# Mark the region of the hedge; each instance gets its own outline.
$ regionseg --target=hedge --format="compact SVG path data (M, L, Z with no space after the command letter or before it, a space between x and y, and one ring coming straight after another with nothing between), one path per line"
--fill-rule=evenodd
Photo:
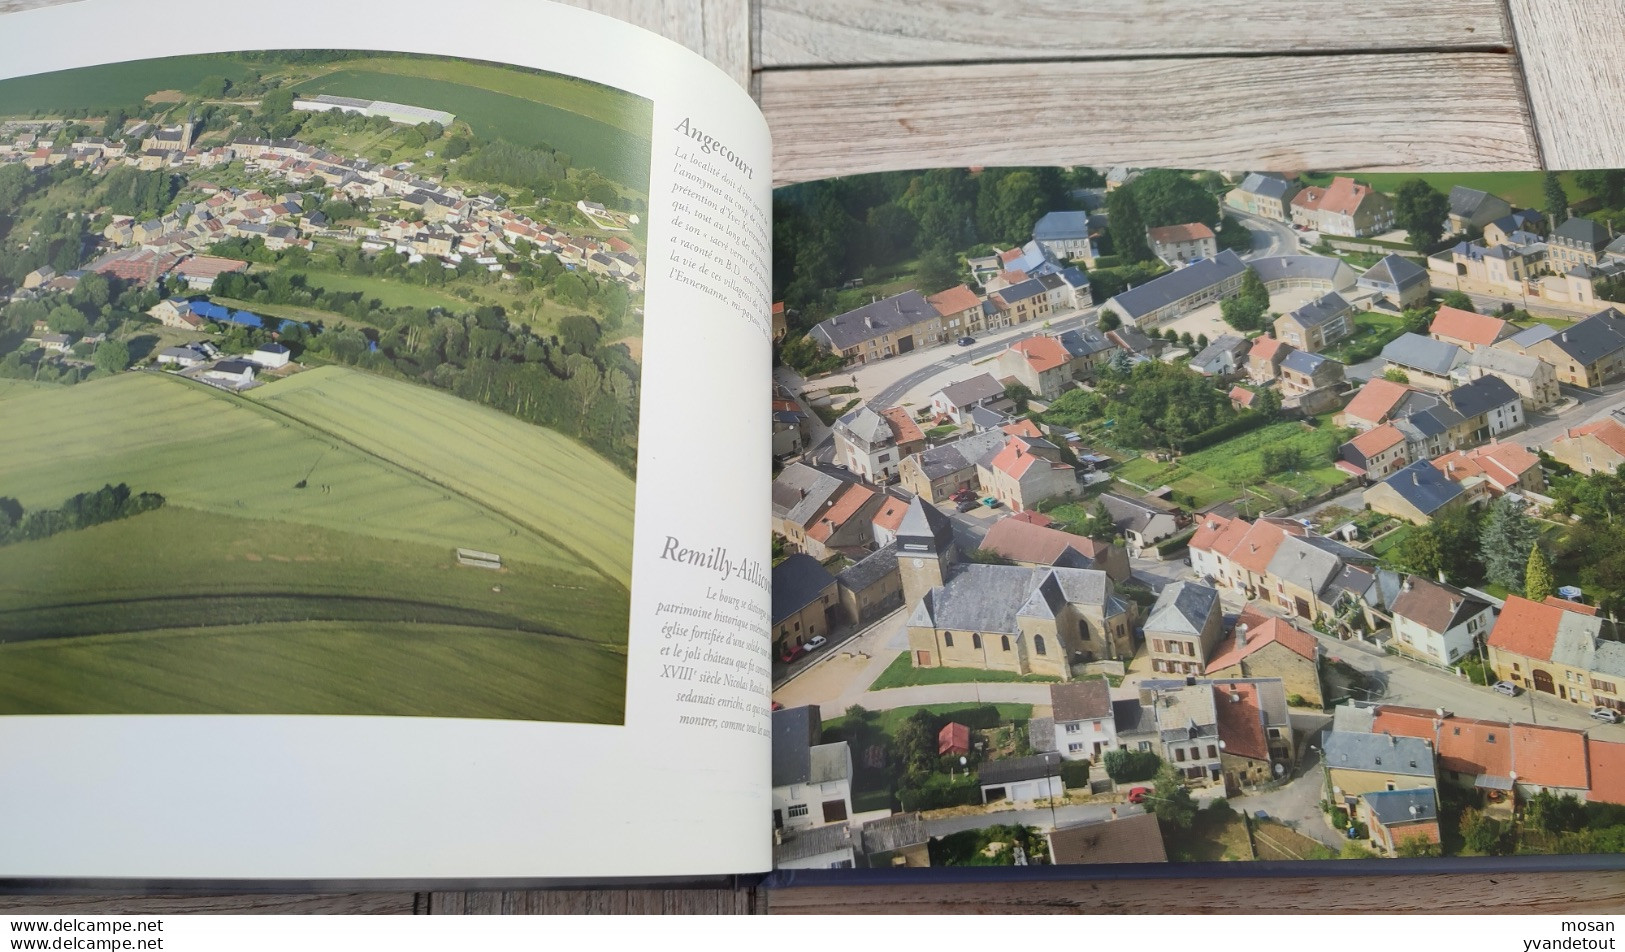
M953 780L939 774L931 776L921 788L898 787L897 792L898 804L903 812L910 812L966 805L978 805L982 803L980 784L974 779L962 774Z
M1196 434L1182 441L1175 441L1175 448L1181 452L1192 452L1203 449L1236 436L1261 427L1271 422L1270 418L1261 413L1251 412L1232 420Z
M1088 786L1091 766L1090 761L1082 760L1075 761L1067 760L1062 762L1059 773L1064 786L1070 789L1078 789Z
M1173 552L1186 547L1196 532L1196 526L1192 528L1155 544L1155 549L1159 555L1165 556Z

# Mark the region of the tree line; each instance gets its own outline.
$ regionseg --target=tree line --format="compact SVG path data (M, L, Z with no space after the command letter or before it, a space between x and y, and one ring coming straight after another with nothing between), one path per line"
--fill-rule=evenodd
M27 510L14 497L0 497L0 546L46 538L50 536L127 518L162 507L166 501L161 494L149 492L135 493L123 482L116 486L108 484L98 490L74 495L55 508Z

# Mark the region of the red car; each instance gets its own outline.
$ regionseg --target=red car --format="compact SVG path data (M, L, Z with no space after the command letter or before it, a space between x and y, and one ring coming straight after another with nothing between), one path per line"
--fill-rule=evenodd
M1151 792L1151 788L1142 786L1138 786L1131 789L1128 794L1127 799L1130 804L1141 804Z

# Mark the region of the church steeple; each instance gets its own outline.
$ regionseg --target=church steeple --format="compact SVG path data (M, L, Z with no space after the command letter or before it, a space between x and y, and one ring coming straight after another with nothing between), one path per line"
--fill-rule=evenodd
M898 562L906 605L914 606L931 590L944 584L950 576L958 555L951 522L945 514L919 496L911 501L897 531Z

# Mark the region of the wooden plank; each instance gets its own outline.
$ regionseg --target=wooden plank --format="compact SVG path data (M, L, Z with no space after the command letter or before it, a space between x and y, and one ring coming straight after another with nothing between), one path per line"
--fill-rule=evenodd
M1512 24L1523 66L1534 122L1546 167L1557 169L1625 167L1625 72L1619 68L1620 43L1625 36L1625 7L1616 0L1565 0L1559 4L1543 0L1509 0Z
M0 915L87 915L110 914L135 915L194 914L322 914L326 915L387 914L413 914L417 896L410 892L392 893L306 894L172 895L134 895L0 896Z
M1565 873L1462 874L1300 877L1296 878L1244 877L1138 880L1131 878L1090 882L892 886L853 888L810 887L775 890L768 893L769 911L775 914L1003 914L1016 913L1161 914L1393 913L1400 912L1548 914L1618 913L1625 905L1625 872L1571 872Z
M1241 170L1343 168L1378 170L1529 169L1539 160L1516 62L1507 54L1433 54L1171 59L1160 60L762 71L759 75L761 104L774 134L777 184L864 172L966 165L1118 164Z
M614 889L438 892L430 895L429 913L439 915L518 914L606 914L629 915L667 914L750 914L757 909L757 892L744 887L737 889Z
M759 66L768 69L817 65L893 64L941 62L994 62L1188 54L1311 52L1361 52L1391 50L1505 50L1512 43L1501 0L1370 0L1338 7L1333 16L1309 8L1300 0L1096 0L1035 0L1014 4L999 0L761 0Z

